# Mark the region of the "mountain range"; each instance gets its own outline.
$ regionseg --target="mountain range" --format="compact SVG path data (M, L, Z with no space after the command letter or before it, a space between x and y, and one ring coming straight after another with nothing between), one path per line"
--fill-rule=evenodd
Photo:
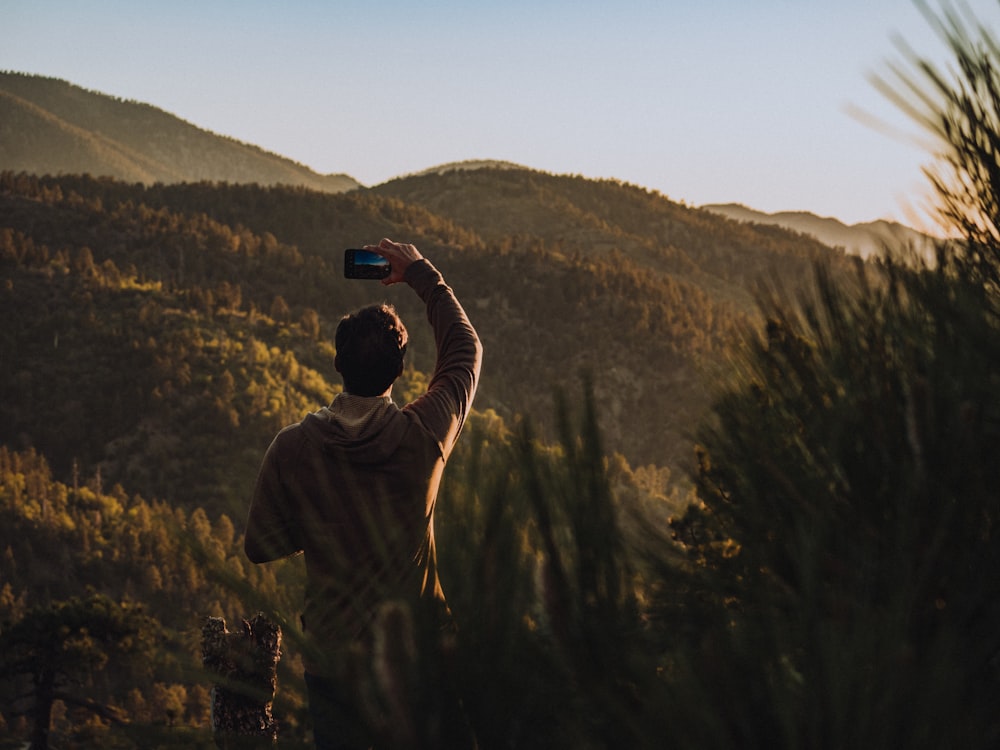
M362 187L361 183L347 174L322 175L297 162L228 137L209 132L149 104L125 100L82 88L63 80L14 72L0 72L0 169L41 174L86 173L146 184L207 181L297 185L324 192L341 192ZM806 212L765 213L737 204L710 204L701 208L737 221L776 225L814 237L824 244L867 258L882 253L886 247L914 246L923 254L930 252L931 238L896 222L880 221L852 225ZM457 170L490 169L530 169L517 164L485 159L451 163L428 168L419 175Z
M868 258L881 256L888 249L911 248L920 255L926 257L932 257L935 239L899 223L882 220L848 225L834 218L818 216L809 212L795 211L768 213L755 210L739 204L708 204L701 208L737 221L775 225L810 236L831 247L843 248L846 252Z

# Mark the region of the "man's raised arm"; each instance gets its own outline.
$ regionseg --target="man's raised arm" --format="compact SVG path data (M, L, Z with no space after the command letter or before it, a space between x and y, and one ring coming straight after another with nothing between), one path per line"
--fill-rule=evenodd
M437 269L412 245L405 245L385 239L378 246L368 247L390 260L391 274L382 284L407 282L426 304L428 320L434 333L437 353L435 366L427 393L406 408L416 411L424 425L437 439L443 457L448 457L467 417L478 385L482 361L482 344L462 306Z

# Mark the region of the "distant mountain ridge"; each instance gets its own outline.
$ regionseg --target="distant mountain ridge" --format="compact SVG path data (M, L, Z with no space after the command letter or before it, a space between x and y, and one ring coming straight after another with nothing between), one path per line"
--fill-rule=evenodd
M934 238L898 223L883 220L849 225L831 217L822 217L803 211L790 212L764 213L739 204L707 204L701 208L737 221L780 226L784 228L810 236L831 247L843 248L847 253L865 258L882 255L887 247L895 249L911 247L924 257L933 256Z
M472 171L482 169L517 170L526 170L533 171L530 167L512 162L503 160L479 159L465 160L450 162L428 168L404 177L417 177L432 174L443 174L453 171Z
M365 187L347 174L322 175L302 164L246 143L202 129L154 106L85 89L61 79L18 72L0 71L0 170L38 174L89 174L145 184L210 181L247 184L299 186L327 193L339 193ZM764 213L740 204L709 204L700 208L736 221L779 226L809 236L830 247L867 258L882 253L886 247L912 246L925 256L932 253L933 239L896 222L879 221L849 226L837 220L803 212ZM419 177L458 171L535 170L506 160L472 159L437 165L404 177Z
M303 186L323 192L338 193L362 187L356 179L344 174L322 175L291 160L237 140L206 131L153 106L87 90L59 79L14 72L0 72L0 169L41 174L86 173L146 184L207 181Z

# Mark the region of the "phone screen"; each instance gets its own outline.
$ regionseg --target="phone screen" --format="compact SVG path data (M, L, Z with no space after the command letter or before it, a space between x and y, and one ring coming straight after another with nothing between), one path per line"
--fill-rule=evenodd
M379 279L387 277L391 270L388 260L377 253L361 249L346 249L345 254L345 277L355 279Z

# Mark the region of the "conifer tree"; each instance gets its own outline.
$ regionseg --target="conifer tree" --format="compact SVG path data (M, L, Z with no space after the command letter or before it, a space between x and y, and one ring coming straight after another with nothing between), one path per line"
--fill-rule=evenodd
M97 702L87 695L86 685L105 665L113 654L133 656L147 652L152 643L153 622L138 608L116 602L104 595L92 594L33 608L14 624L5 624L0 633L0 663L7 676L24 675L30 679L30 692L25 697L31 701L30 713L32 717L31 750L46 750L49 746L49 736L53 705L57 701L85 709L113 722L122 722L126 719L120 709Z
M761 301L768 323L714 407L714 419L702 432L698 506L673 525L688 550L695 575L689 612L700 611L703 625L687 663L693 720L680 722L693 747L994 747L996 740L995 707L1000 699L1000 680L995 668L1000 628L1000 498L997 494L1000 441L1000 332L996 315L1000 274L1000 109L1000 47L982 31L974 38L949 10L935 23L957 58L957 79L952 80L918 58L897 100L944 141L937 170L928 169L940 197L940 214L962 239L942 244L935 265L889 263L859 270L853 280L838 279L820 266L812 294L772 293Z

